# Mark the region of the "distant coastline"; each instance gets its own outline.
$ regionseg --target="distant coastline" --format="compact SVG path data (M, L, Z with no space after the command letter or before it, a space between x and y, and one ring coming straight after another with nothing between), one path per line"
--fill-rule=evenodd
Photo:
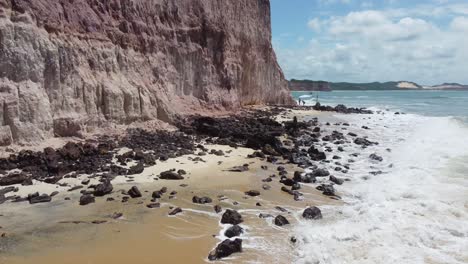
M468 85L464 85L456 83L444 83L439 85L429 86L423 86L416 83L415 82L405 81L377 82L363 83L337 82L318 81L310 80L303 80L291 79L288 83L289 89L292 91L330 91L363 90L374 91L403 90L444 90L451 91L468 90Z

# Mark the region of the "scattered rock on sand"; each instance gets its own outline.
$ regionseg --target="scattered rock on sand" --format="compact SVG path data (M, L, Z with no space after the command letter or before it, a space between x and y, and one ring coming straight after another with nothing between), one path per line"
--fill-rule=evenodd
M214 206L214 210L216 213L220 213L222 211L222 207L220 205L216 205Z
M144 170L144 166L142 162L139 162L139 163L129 168L128 173L126 174L130 175L133 175L142 173Z
M192 202L194 203L201 204L211 203L212 201L212 199L208 197L201 197L195 196L192 198Z
M280 215L279 215L275 217L274 222L275 225L280 226L288 225L289 223L289 222L284 216Z
M129 194L131 198L135 198L142 197L142 195L140 191L137 186L133 186L129 189L128 194L128 196Z
M94 195L97 196L103 196L109 194L113 191L113 185L109 182L111 181L104 181L96 186L94 191Z
M87 185L90 183L90 179L85 179L80 182L82 183L80 184Z
M176 172L170 170L168 171L162 172L161 171L159 179L170 180L183 180L184 178L183 176Z
M114 212L110 217L113 219L117 219L122 217L123 215L123 213L118 212Z
M168 214L172 216L178 214L182 212L182 209L179 207L178 207L174 209Z
M303 218L310 220L314 220L321 219L322 217L321 211L318 207L312 206L314 207L309 207L304 210L303 215L302 213Z
M22 183L30 177L27 174L23 173L13 173L15 174L11 174L1 177L0 180L0 186L5 186L17 184L21 184Z
M160 199L162 197L163 193L160 191L154 191L152 194L152 198L156 199Z
M95 224L100 224L107 223L107 221L105 220L95 220L90 223Z
M238 225L233 225L233 226L227 229L224 234L226 237L231 238L236 236L240 236L243 232L243 228Z
M232 240L227 239L222 242L211 252L210 253L208 257L209 260L212 261L224 258L229 256L234 253L241 252L242 250L242 239L238 239Z
M82 195L80 198L79 204L82 205L86 205L92 203L96 202L95 201L95 197L91 195L87 194L86 195Z
M260 194L260 192L256 190L250 190L246 192L245 193L245 194L253 197L261 195Z
M149 203L151 204L147 204L146 206L151 209L155 208L159 208L160 207L160 203Z
M50 202L52 199L52 197L46 194L38 195L38 193L36 193L36 194L28 196L29 203L32 204L41 203Z
M242 217L237 211L233 210L227 209L222 216L221 223L224 224L229 224L236 225L242 223L243 221Z
M229 169L228 170L228 171L235 172L244 172L249 170L249 165L247 164L245 164L241 166L236 166Z

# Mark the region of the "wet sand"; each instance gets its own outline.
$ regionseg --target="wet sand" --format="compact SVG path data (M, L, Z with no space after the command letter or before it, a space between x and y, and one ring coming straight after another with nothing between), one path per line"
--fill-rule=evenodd
M299 211L310 205L336 204L340 202L326 197L312 187L304 184L301 192L305 194L303 201L294 201L292 196L281 191L281 184L276 180L265 184L271 185L271 190L263 190L261 180L272 174L277 174L277 166L258 159L248 159L247 155L253 153L252 149L206 145L208 149L224 150L226 157L211 155L201 156L207 162L194 162L189 159L192 155L171 159L148 168L140 175L135 175L134 182L127 183L128 178L119 177L114 180L114 193L109 197L115 197L116 201L108 202L103 199L97 199L95 204L84 206L78 206L79 192L70 193L62 192L50 203L36 205L7 203L3 205L0 220L1 232L6 232L6 237L0 240L0 263L22 264L31 263L43 264L62 263L78 264L87 263L203 263L207 261L208 254L222 239L223 228L219 223L222 213L216 214L213 209L213 204L219 204L224 209L229 208L238 210L244 219L243 252L223 260L224 263L290 263L293 253L293 245L290 241L289 231L292 225L281 227L274 226L272 218L262 219L258 217L258 213L283 214L293 225ZM173 200L166 195L161 200L161 208L150 209L145 206L150 202L151 193L163 187L168 187L168 193L174 190L178 192ZM189 172L184 181L154 180L154 176L161 172L172 168L183 169ZM131 199L126 203L122 203L120 189L127 190L135 184L144 193L142 198ZM213 203L205 205L194 204L191 200L194 195L213 197ZM248 163L251 170L245 172L230 172L226 169ZM252 189L261 191L261 195L257 197L245 197L244 192ZM183 213L169 217L170 207L182 207ZM291 175L298 168L290 164L282 164ZM115 219L108 217L115 212L123 212L123 218ZM288 209L289 213L279 212L274 206L280 206ZM58 223L64 221L84 221L87 223ZM106 220L101 224L91 224L95 220ZM268 166L267 170L261 169L262 164ZM72 201L64 201L64 197L70 197ZM228 199L218 199L221 194ZM258 201L263 206L255 206ZM180 184L188 184L182 188Z

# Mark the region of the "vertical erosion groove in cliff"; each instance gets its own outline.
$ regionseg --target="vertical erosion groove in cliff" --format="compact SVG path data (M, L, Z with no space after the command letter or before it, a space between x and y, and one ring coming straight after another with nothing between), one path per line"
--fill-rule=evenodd
M270 4L268 0L240 0L232 1L210 0L112 0L106 1L84 0L0 0L0 112L0 145L7 145L13 142L35 141L54 136L75 136L93 127L105 126L112 123L127 124L132 122L158 119L170 122L176 116L203 110L233 109L249 104L286 104L292 102L283 74L277 63L271 43L270 14Z

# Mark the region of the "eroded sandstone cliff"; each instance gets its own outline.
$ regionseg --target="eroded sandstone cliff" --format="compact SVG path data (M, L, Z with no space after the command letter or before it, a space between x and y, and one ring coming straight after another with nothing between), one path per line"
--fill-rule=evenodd
M251 104L284 104L292 102L287 87L287 83L278 64L271 44L270 11L270 0L0 0L0 144L5 145L14 142L35 141L54 136L72 136L93 127L105 126L110 123L128 124L132 122L158 119L171 122L179 114L191 113L204 109L216 110L232 109Z

